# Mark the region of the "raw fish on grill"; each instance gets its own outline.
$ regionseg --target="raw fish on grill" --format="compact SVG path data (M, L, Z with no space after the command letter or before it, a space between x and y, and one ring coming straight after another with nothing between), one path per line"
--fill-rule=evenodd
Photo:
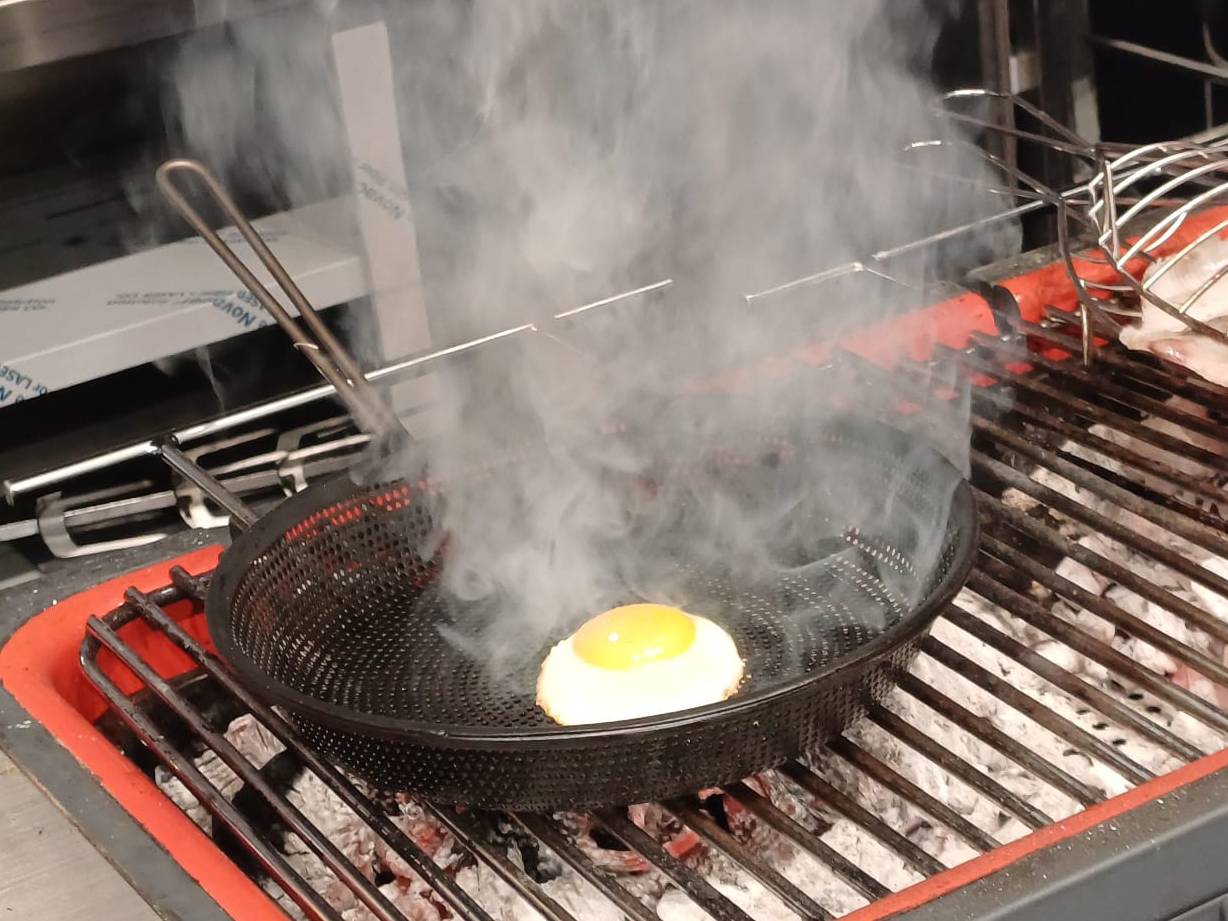
M1127 348L1147 351L1181 366L1214 383L1228 386L1228 344L1192 330L1181 321L1144 298L1140 322L1122 329L1119 339ZM1144 276L1144 283L1156 278L1149 290L1159 298L1178 308L1218 271L1228 265L1228 241L1216 236L1199 245L1162 274L1158 274L1172 259L1162 259L1150 266ZM1187 311L1187 315L1221 331L1228 331L1228 274L1200 294Z

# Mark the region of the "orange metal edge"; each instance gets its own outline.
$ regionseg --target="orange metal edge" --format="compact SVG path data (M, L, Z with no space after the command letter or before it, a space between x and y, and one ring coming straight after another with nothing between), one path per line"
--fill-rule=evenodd
M260 887L251 881L156 785L99 732L78 706L92 695L99 712L107 708L104 701L88 684L79 666L79 649L89 617L105 613L122 603L124 591L130 586L149 592L170 583L169 569L177 564L192 572L201 572L214 567L222 548L210 547L109 581L54 605L25 623L0 650L0 683L34 719L42 724L231 917L245 921L285 921L286 916Z
M1054 844L1064 841L1218 771L1228 767L1228 748L1161 776L1102 803L1093 806L908 888L892 894L845 917L842 921L879 921L921 906L1015 863L1021 859Z

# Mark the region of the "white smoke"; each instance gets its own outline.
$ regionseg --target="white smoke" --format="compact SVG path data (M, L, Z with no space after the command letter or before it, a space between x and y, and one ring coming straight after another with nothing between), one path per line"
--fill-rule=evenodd
M622 599L687 592L667 557L704 570L719 564L751 584L805 570L830 536L807 528L838 506L847 524L900 511L896 494L928 454L911 452L882 480L871 485L843 460L815 451L809 434L870 397L846 374L796 376L769 386L677 398L695 384L924 301L920 291L866 300L852 287L816 286L786 300L745 302L743 296L982 214L988 199L898 167L905 144L935 135L925 68L948 4L875 0L515 0L426 0L381 7L391 35L408 181L435 336L445 342L488 333L667 277L676 283L663 295L593 312L450 366L441 398L451 425L393 473L424 463L447 487L432 551L446 537L446 587L490 613L498 642L530 634L532 642ZM187 50L175 80L187 150L233 175L266 176L294 200L317 193L349 175L329 73L328 34L345 22L343 3L288 29L278 17L233 25L228 37ZM800 455L752 484L710 473L713 455L756 463L783 443ZM982 161L954 148L946 171L969 179L982 174ZM933 560L944 521L917 521L933 546L916 548L919 560ZM941 446L959 462L967 447L962 428Z

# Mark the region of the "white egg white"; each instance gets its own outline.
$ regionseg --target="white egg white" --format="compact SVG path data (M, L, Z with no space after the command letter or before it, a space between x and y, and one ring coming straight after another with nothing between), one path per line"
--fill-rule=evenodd
M732 638L723 628L702 617L687 615L695 622L696 637L689 648L675 657L624 670L607 669L590 664L575 653L574 634L556 644L543 660L537 684L537 704L554 720L563 725L578 725L631 719L673 712L716 702L732 696L743 678L744 664Z

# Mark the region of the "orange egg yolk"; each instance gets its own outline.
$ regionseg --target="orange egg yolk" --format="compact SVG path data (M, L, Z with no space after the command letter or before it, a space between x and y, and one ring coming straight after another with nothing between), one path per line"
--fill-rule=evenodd
M659 604L642 603L613 608L589 620L574 635L573 646L576 653L582 660L596 667L613 670L627 670L680 655L692 645L696 635L695 623L691 617L679 609Z

